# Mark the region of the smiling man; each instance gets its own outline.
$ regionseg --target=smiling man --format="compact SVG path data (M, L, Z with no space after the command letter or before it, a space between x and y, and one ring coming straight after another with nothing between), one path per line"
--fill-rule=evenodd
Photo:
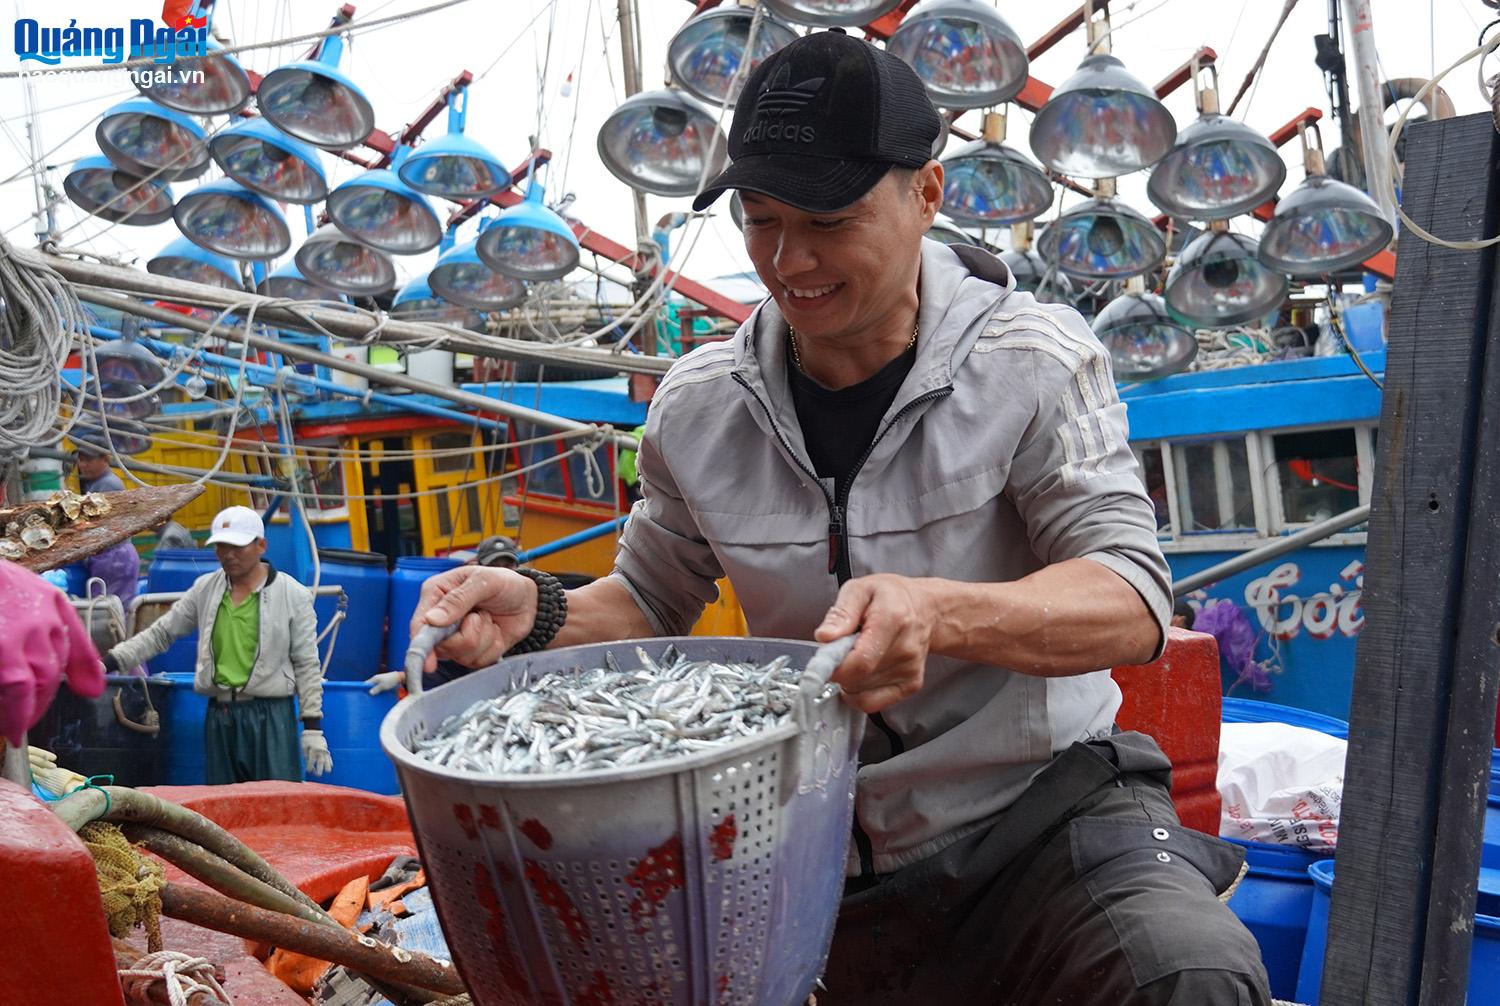
M943 199L943 166L931 157L941 124L914 72L890 54L834 30L802 37L770 57L749 76L728 136L732 164L696 198L700 210L731 188L743 199L745 245L771 294L729 342L700 348L676 363L654 397L638 458L642 494L623 533L613 575L567 593L544 574L466 567L427 582L415 621L461 627L438 651L473 666L542 646L686 633L727 574L756 636L832 640L859 629L859 642L834 675L849 703L872 716L862 749L846 886L819 1006L969 1004L1269 1004L1265 975L1253 938L1215 897L1235 881L1243 855L1225 842L1180 828L1168 792L1170 764L1150 737L1114 730L1120 695L1106 668L1159 655L1171 609L1169 580L1105 352L1075 310L1037 303L989 253L923 239Z
M316 619L311 591L264 560L267 545L261 516L245 506L231 506L214 516L209 539L221 568L198 578L164 615L136 635L112 648L103 660L108 671L132 667L166 651L177 637L198 631L193 690L210 698L204 726L206 782L211 785L273 779L302 780L299 749L309 774L322 775L332 768L331 754L321 729L322 674L315 641ZM294 693L299 704L302 727L299 739Z

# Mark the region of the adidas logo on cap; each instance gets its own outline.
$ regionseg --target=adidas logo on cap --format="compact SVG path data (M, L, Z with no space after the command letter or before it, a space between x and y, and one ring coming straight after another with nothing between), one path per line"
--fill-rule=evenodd
M803 111L822 89L827 78L820 76L807 79L790 86L790 65L784 64L766 84L756 99L755 119L742 138L743 143L773 140L781 140L799 143L810 143L816 140L815 126L778 121L766 122L767 117L781 118Z

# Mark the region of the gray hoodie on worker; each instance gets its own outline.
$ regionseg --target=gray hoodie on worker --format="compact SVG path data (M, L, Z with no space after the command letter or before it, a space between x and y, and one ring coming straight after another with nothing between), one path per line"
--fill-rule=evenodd
M643 494L623 532L615 573L660 635L685 634L727 573L755 636L809 639L838 594L830 536L847 536L846 576L887 573L975 582L1010 582L1063 560L1084 557L1112 569L1139 592L1165 633L1171 607L1168 569L1157 542L1154 510L1143 489L1105 351L1078 313L1019 292L1003 262L975 248L945 245L923 241L917 356L843 502L813 472L789 389L785 363L787 323L772 300L763 302L729 342L699 348L675 364L654 396L639 457ZM1016 799L1053 756L1077 741L1109 734L1121 697L1107 670L1053 679L934 654L921 691L872 718L861 753L850 871L888 872L922 859L979 827Z

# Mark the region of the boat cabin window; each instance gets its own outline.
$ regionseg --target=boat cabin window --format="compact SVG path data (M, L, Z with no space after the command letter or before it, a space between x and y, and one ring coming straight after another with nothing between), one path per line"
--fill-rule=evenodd
M524 469L534 465L540 465L520 476L526 492L561 498L567 498L567 482L563 465L555 462L542 463L555 457L563 445L559 440L544 440L534 443L525 443L539 436L540 430L532 424L517 420L512 425L519 443L516 449L517 467Z
M1360 471L1355 429L1347 428L1278 434L1271 437L1275 466L1279 482L1283 522L1287 524L1315 523L1354 508L1360 504Z
M1177 493L1177 512L1183 534L1237 530L1255 532L1256 516L1245 438L1233 438L1172 444L1172 463Z
M1158 535L1171 535L1172 523L1169 501L1170 495L1161 446L1157 445L1131 445L1139 466L1141 477L1154 509Z

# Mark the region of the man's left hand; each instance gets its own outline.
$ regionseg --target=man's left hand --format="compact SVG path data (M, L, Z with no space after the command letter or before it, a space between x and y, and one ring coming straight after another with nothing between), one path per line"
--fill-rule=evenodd
M922 687L935 614L919 580L898 575L880 574L847 580L813 638L824 644L859 630L861 636L852 652L842 662L830 680L842 686L846 703L866 713L875 713L917 692Z
M301 749L307 772L311 775L321 776L332 770L333 762L327 742L322 731L318 729L304 729L301 734Z

